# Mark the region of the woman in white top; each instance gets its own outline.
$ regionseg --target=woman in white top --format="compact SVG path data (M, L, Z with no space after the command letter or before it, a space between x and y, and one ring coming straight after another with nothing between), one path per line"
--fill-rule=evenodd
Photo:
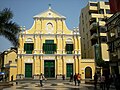
M40 84L41 88L43 86L42 82L44 78L45 79L44 75L41 73L40 76Z

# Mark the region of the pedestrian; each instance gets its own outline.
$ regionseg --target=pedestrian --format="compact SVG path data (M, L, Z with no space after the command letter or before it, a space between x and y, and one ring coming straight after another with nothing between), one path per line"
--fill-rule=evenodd
M75 84L76 87L77 78L77 74L75 72L74 76L74 80Z
M73 80L73 74L71 72L70 78L70 82L74 81Z
M118 74L116 74L115 81L114 82L116 90L120 90L120 75Z
M65 75L63 73L62 78L64 81L65 79Z
M11 77L11 81L13 81L13 74Z
M44 75L41 73L40 76L40 85L42 88L43 84L43 79L45 79Z
M95 90L97 87L98 76L97 73L95 73L94 78L94 82Z
M103 74L100 78L100 88L103 90L105 90L105 76Z
M111 75L105 77L105 82L107 90L109 90L111 82Z
M78 86L80 86L81 79L81 75L80 76L79 72L77 76Z

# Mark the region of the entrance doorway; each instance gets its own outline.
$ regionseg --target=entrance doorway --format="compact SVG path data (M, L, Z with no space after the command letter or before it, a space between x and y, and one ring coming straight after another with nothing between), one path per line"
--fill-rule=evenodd
M67 63L66 66L66 76L69 77L70 77L71 73L73 74L73 63Z
M31 78L32 76L32 63L25 63L25 78Z
M54 78L55 76L55 61L53 60L45 60L44 63L44 76L48 78Z
M86 67L85 70L85 78L88 79L92 79L92 71L91 67Z

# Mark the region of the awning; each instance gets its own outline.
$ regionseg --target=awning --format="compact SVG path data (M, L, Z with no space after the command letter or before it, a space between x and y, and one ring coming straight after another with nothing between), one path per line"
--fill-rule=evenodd
M4 72L0 72L0 75L4 75L6 73Z

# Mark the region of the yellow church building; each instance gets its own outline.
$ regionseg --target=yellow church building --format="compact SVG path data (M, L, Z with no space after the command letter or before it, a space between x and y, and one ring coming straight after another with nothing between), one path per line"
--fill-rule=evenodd
M82 77L82 79L89 78L91 78L92 79L95 72L95 65L94 60L90 59L81 59L81 49L80 38L79 29L69 30L66 25L65 23L66 17L58 13L51 9L50 5L48 9L48 10L45 11L39 14L34 16L34 22L32 27L28 30L21 30L20 34L19 35L20 46L18 49L17 71L17 74L23 74L25 78L31 78L36 75L40 75L40 73L43 73L44 74L46 78L57 78L60 76L65 75L66 79L68 77L70 77L71 72L72 74L76 73L80 73Z

